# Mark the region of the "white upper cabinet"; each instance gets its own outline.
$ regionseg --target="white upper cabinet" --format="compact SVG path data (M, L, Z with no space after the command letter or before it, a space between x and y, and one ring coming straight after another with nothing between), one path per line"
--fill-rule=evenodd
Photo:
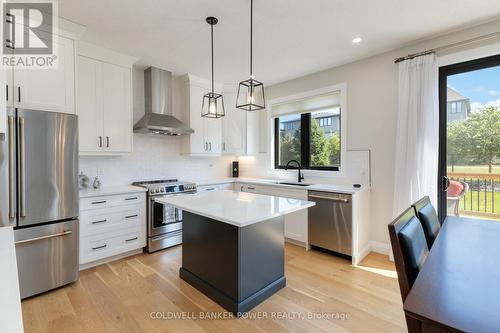
M186 136L185 141L184 153L189 155L200 156L220 156L222 152L222 118L216 119L201 117L203 95L210 91L210 82L190 75L187 75L182 78L184 95L181 102L183 111L182 120L195 131L194 133Z
M243 155L247 153L246 145L247 137L247 112L236 108L236 103L237 91L224 91L225 116L222 120L222 150L223 154L232 155Z
M103 150L103 110L102 75L101 62L87 57L77 56L77 68L78 72L76 84L77 96L77 110L79 117L79 138L80 152L99 152Z
M102 65L103 89L104 136L105 140L104 149L107 152L113 152L115 153L132 151L133 121L133 116L131 106L131 70L120 66L104 63Z
M78 48L77 62L76 111L79 117L79 138L81 155L116 155L132 153L133 129L133 117L131 103L131 73L133 60L129 57L112 54L111 51L105 50L85 44ZM113 59L117 64L110 63Z
M13 72L13 106L19 108L66 113L75 113L74 52L74 41L65 37L59 36L53 41L57 43L58 51L57 58L58 66L54 69L24 69L16 68Z

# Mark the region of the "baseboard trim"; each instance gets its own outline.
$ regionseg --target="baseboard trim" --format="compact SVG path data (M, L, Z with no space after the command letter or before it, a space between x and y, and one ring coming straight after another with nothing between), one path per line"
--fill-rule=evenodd
M390 256L391 251L390 250L390 246L389 244L376 241L372 241L374 240L370 241L370 247L372 252L374 252Z
M105 258L91 262L79 265L79 271L80 271L97 266L104 264L121 259L138 254L143 252L143 248L133 250L123 253Z

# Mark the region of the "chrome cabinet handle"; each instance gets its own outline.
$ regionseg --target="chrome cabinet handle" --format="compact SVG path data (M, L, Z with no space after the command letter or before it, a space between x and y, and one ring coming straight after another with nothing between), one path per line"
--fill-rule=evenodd
M94 221L93 220L92 224L98 224L107 222L107 221L105 218L104 220Z
M20 153L19 151L20 156L19 160L20 168L20 176L19 174L20 180L20 213L21 217L26 217L26 193L25 174L26 170L25 159L25 120L23 117L19 117L19 143Z
M349 200L347 199L337 198L324 196L316 195L309 195L309 198L313 198L320 199L328 200L336 202L349 203Z
M15 150L14 143L15 138L14 133L14 117L9 115L8 119L9 141L9 163L8 167L9 181L8 185L9 191L9 218L11 219L15 218L15 212L14 191L14 168L15 168L14 164L15 158L14 154Z
M98 140L99 144L98 143L100 149L101 147L102 149L102 136L99 136L98 138L99 142Z
M106 148L109 148L110 146L110 140L109 136L106 136Z
M208 151L208 144L206 141L204 144L205 149L203 150Z
M108 246L106 244L101 246L96 247L92 247L92 250L96 250L100 249L105 248Z
M209 144L209 151L212 151L212 146L210 141Z
M105 201L95 201L90 204L102 204L108 202L104 200Z
M58 237L64 236L67 235L72 234L72 230L68 230L60 233L37 237L25 240L16 241L15 243L16 245L21 244L23 244L37 241L42 240Z

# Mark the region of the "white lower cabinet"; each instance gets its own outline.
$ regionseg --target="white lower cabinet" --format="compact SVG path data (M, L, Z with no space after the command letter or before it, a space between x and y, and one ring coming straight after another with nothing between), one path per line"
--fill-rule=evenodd
M197 186L197 191L200 192L209 192L223 190L233 190L234 188L233 183L220 183L222 184L205 185Z
M307 200L307 190L286 189L270 185L265 185L246 183L234 183L234 190L239 191L261 194L290 198L290 200ZM308 214L308 210L302 210L285 215L285 237L289 240L303 244L307 247L308 237L307 232Z
M80 265L87 267L93 266L92 262L100 263L107 258L115 256L131 251L143 248L146 244L147 231L146 230L146 200L145 193L132 193L130 194L124 194L86 198L81 199L80 224Z

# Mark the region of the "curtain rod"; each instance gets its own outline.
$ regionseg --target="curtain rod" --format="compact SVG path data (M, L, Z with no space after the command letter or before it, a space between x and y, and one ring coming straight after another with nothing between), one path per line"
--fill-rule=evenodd
M394 62L397 63L407 60L422 56L439 52L446 50L451 49L478 42L494 38L500 37L500 31L489 34L473 38L458 42L431 49L408 55L403 57L396 58Z

